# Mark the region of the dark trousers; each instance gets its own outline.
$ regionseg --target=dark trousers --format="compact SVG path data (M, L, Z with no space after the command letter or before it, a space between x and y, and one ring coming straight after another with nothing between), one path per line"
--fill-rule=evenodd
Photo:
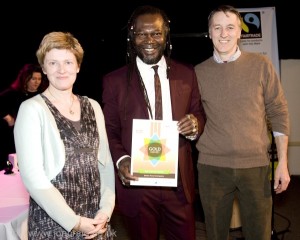
M204 212L208 240L222 240L227 239L229 231L232 214L233 201L236 194L239 202L243 234L247 240L264 240L271 239L271 225L272 203L270 172L270 167L268 166L244 169L238 169L224 168L198 164L198 181L201 200Z
M133 217L125 217L125 227L129 230L130 240L158 240L161 232L162 232L167 240L195 240L195 214L193 205L186 202L182 187L176 190L171 188L161 187L149 187L149 190L145 191L139 211L137 216Z

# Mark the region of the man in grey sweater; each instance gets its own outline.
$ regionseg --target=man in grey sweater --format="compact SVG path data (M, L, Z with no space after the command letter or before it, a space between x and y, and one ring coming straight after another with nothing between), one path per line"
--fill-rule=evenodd
M275 172L274 181L274 193L280 193L286 190L290 181L287 156L288 137L290 129L288 109L287 104L279 78L270 60L261 54L240 51L238 44L241 34L242 19L238 11L231 6L222 5L213 11L208 18L209 36L212 40L214 48L213 56L201 63L195 66L203 105L207 119L204 131L196 145L199 152L198 167L200 196L204 211L208 238L210 240L222 240L227 239L230 223L234 198L237 197L240 205L241 218L244 235L246 239L264 240L271 238L272 192L270 177L270 161L268 151L270 144L267 123L267 119L271 123L278 153L278 165Z

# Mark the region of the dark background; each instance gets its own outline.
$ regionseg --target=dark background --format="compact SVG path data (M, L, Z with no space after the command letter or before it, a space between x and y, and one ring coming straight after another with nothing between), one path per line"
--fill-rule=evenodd
M199 1L177 0L144 1L140 0L136 1L107 1L103 0L67 1L55 1L23 2L18 3L14 1L8 2L6 9L2 6L0 15L1 29L1 39L2 77L0 83L0 91L8 86L16 77L20 68L26 63L37 62L35 53L43 36L50 31L69 31L79 40L85 51L83 63L74 90L81 95L87 95L97 100L101 100L101 79L104 74L125 64L126 48L126 24L135 7L146 4L154 5L165 10L171 21L171 29L173 50L172 57L178 60L195 64L200 62L212 55L212 45L209 38L201 37L175 37L176 34L194 33L199 34L207 31L207 17L212 9L221 4L229 4L239 8L275 7L277 27L279 55L279 59L300 59L299 40L299 9L294 5L282 0L274 1L209 1L203 0Z

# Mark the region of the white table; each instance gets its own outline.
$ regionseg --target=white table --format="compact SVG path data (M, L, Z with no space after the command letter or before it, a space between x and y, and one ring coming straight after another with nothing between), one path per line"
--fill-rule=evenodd
M7 175L4 174L5 171L0 171L0 240L27 240L27 223L28 213L29 199L29 195L24 186L19 173L18 169L13 169L14 173Z

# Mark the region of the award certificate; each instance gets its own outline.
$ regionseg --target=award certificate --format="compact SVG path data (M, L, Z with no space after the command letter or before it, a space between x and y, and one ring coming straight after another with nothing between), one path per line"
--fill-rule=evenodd
M132 140L131 163L131 174L139 178L139 181L131 181L130 184L140 186L161 186L176 187L177 185L178 169L178 155L179 133L177 127L177 121L151 120L133 119Z

